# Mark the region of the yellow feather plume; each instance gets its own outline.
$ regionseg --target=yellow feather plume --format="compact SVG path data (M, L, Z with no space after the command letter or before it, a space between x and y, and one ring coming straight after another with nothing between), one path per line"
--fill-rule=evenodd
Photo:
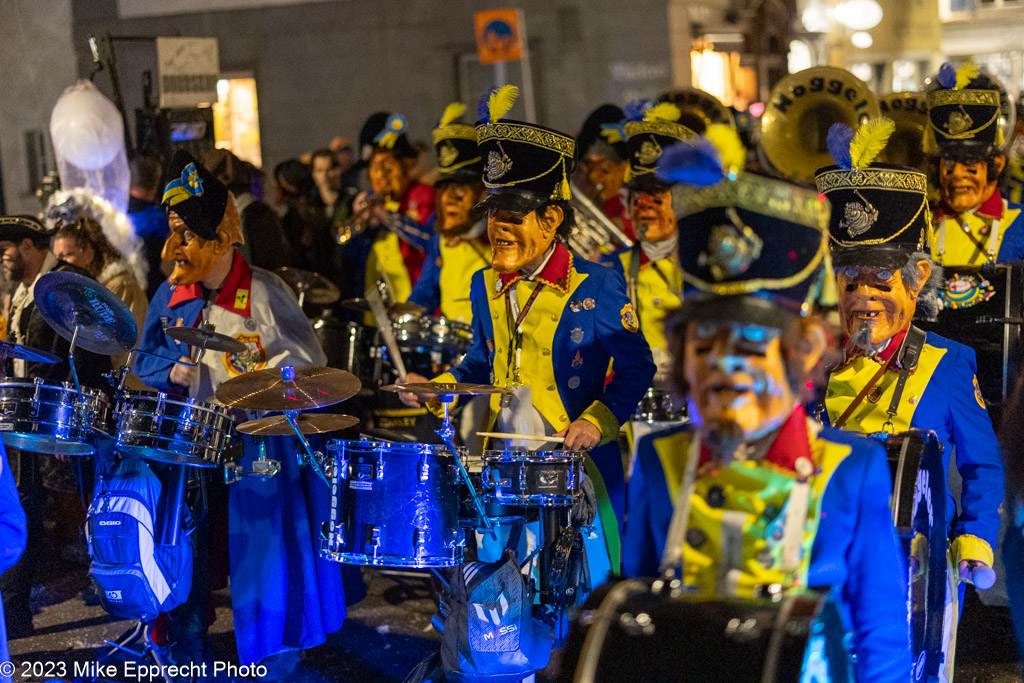
M979 75L979 67L972 61L970 61L956 69L956 83L955 87L958 89L964 89L969 83L969 82Z
M465 113L466 107L462 102L451 102L445 109L439 122L439 127L443 127L448 125L455 121Z
M664 102L656 105L647 110L644 117L645 121L660 120L673 122L679 120L681 113L678 107L674 104L668 102Z
M708 127L704 134L705 138L715 146L721 157L723 169L728 173L737 173L743 170L746 158L746 150L740 138L734 129L724 124L713 124Z
M861 169L867 167L885 147L890 137L895 131L895 122L887 117L872 117L859 127L850 146L852 165L853 169Z
M518 88L513 85L506 85L500 87L490 95L488 102L488 108L491 123L496 122L504 116L512 107L518 96Z

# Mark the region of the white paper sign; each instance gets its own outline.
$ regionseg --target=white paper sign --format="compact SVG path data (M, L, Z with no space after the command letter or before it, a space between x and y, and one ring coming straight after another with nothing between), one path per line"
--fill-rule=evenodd
M219 77L219 62L218 43L216 38L197 38L157 37L157 48L160 103L160 108L188 108L204 102L212 103L217 101L216 83Z

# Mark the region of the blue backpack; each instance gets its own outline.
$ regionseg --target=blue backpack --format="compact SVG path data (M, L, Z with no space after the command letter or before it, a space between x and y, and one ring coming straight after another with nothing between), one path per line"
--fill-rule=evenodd
M98 477L86 524L86 533L91 563L89 573L98 586L101 603L107 612L121 618L152 620L161 612L169 611L186 600L191 588L193 553L189 525L185 525L177 545L161 545L156 540L156 512L162 485L143 459L124 456L107 474Z

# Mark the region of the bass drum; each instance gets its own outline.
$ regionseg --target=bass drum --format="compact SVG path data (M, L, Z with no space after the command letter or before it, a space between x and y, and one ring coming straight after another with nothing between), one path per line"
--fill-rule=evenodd
M936 680L942 661L942 642L943 616L947 583L946 488L941 446L934 433L916 430L898 434L872 434L885 445L893 478L893 491L890 503L894 524L907 560L907 566L911 568L908 599L912 612L910 616L914 654L913 682Z
M687 594L660 580L642 579L604 585L593 593L578 613L567 641L558 681L562 683L589 683L636 680L641 665L643 681L693 681L704 683L852 683L848 657L843 645L844 631L837 608L827 597L814 595L788 596L776 601L764 599L706 599Z

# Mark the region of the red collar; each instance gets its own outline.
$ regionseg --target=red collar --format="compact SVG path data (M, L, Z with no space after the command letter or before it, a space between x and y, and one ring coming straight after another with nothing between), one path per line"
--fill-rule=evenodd
M1003 214L1004 207L1001 195L997 188L988 199L979 206L975 213L983 217L994 219L1001 219ZM960 214L955 213L943 200L938 209L938 218L953 217L958 217Z
M814 463L810 440L807 429L807 415L803 407L798 405L776 433L775 438L765 456L764 461L790 472L796 472L795 464L800 458L805 458ZM701 448L700 465L711 461L711 452L702 444Z
M563 243L559 242L556 246L554 252L542 270L532 280L537 281L564 293L569 292L573 259L573 255ZM523 279L521 272L517 271L513 273L499 273L499 286L494 296L497 298L506 292L510 286Z
M247 318L251 316L250 295L251 291L252 269L241 254L235 249L231 271L223 287L217 295L214 304ZM168 305L172 307L194 299L202 298L202 290L198 282L191 285L175 287Z

